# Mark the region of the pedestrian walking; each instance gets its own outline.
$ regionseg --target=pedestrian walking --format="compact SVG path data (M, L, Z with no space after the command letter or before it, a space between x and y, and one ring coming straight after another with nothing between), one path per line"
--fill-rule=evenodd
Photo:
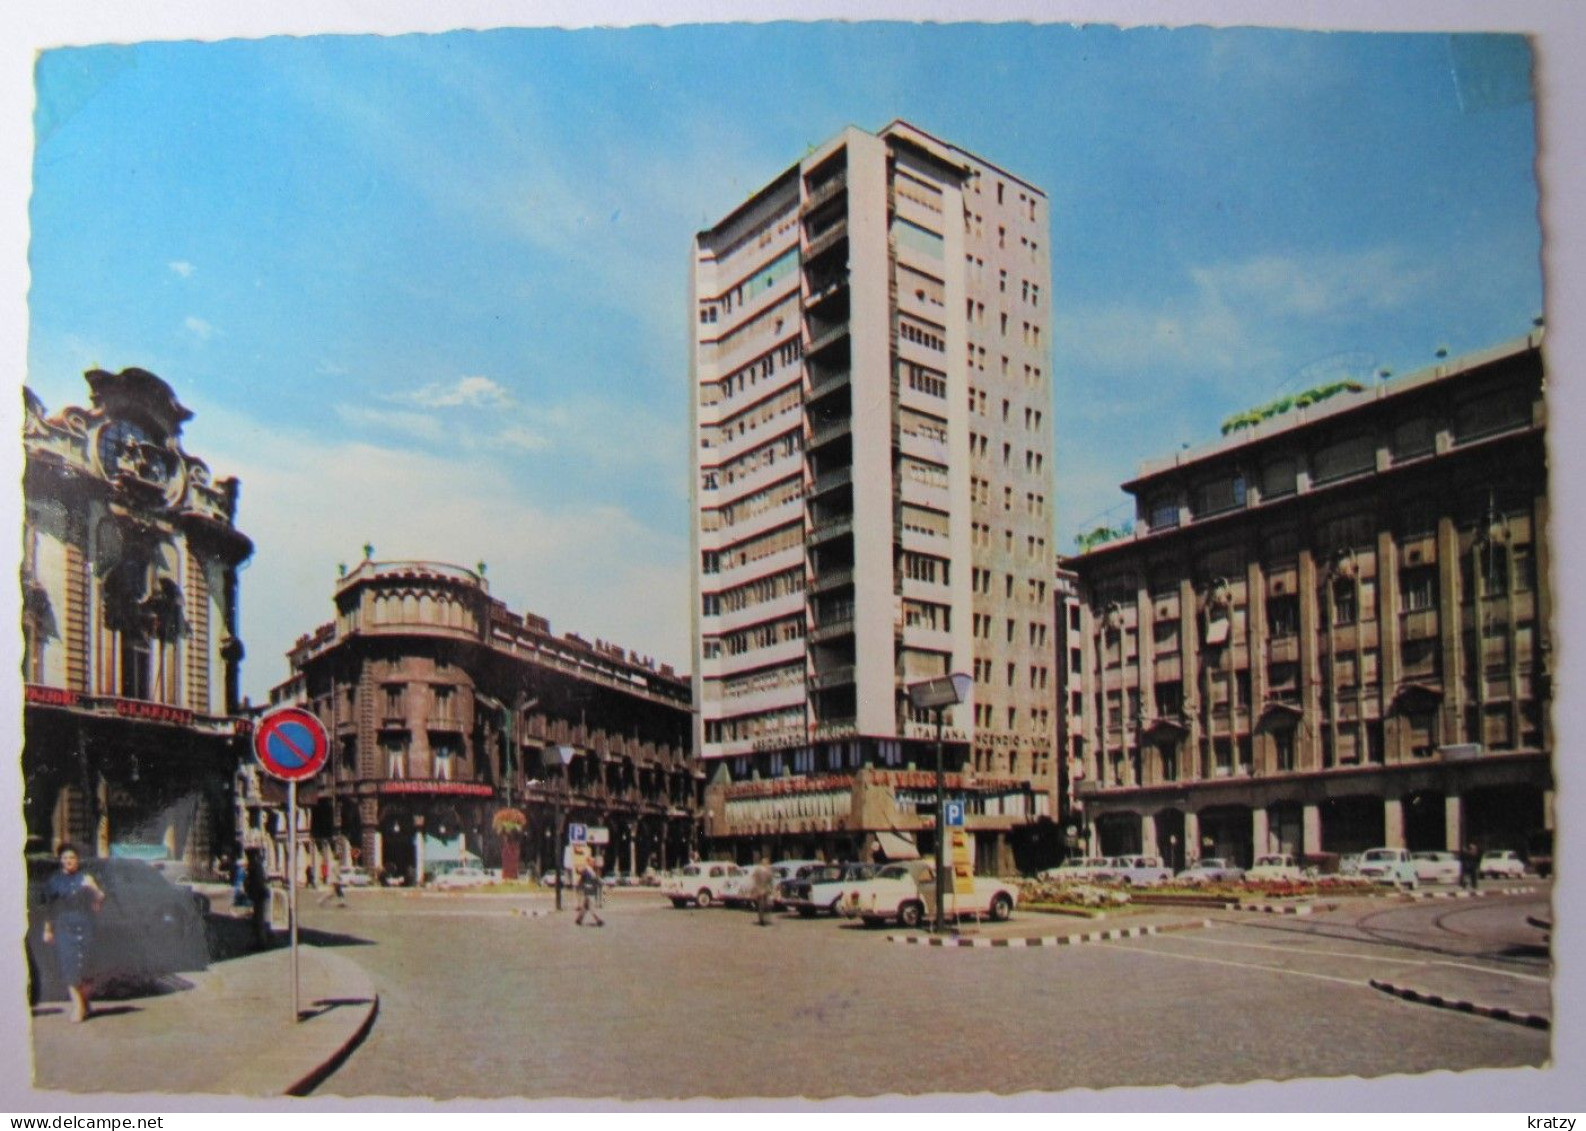
M602 884L601 878L591 862L586 861L578 875L579 906L575 921L575 926L581 926L586 914L593 917L595 926L599 927L605 925L594 906L601 896Z
M1461 856L1461 888L1468 887L1474 894L1478 889L1480 857L1480 852L1475 842L1469 842Z
M256 848L247 850L244 883L244 890L251 903L251 920L255 949L267 949L273 945L273 933L269 925L270 905L270 893L263 851Z
M326 881L330 887L320 897L317 902L321 906L333 899L337 900L337 906L346 907L344 874L339 864L330 866Z
M95 918L106 896L93 877L82 871L80 854L73 844L63 844L58 853L60 869L46 883L43 894L45 920L42 937L45 944L54 946L61 977L67 988L72 1006L70 1021L83 1022L90 1014L90 987L88 972L93 949Z
M774 880L774 874L768 862L762 861L751 870L750 888L756 910L758 926L770 926L769 913L772 903Z

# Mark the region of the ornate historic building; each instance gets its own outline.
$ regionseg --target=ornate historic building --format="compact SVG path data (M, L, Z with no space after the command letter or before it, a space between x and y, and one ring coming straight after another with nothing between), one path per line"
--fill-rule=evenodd
M930 803L922 811L917 778L935 767L935 716L910 706L908 685L958 672L973 676L973 693L949 718L950 789L964 798L982 869L1010 870L1030 826L1056 814L1051 532L1052 462L1048 202L1041 190L1003 169L901 121L874 134L851 128L810 152L695 241L692 261L693 341L695 684L701 757L713 768L708 830L717 848L743 857L761 851L842 856L928 851L935 830Z
M182 450L181 425L192 417L163 380L140 369L87 372L91 408L71 407L51 416L35 395L25 390L23 616L25 820L35 844L75 840L92 853L133 852L181 857L200 870L231 845L230 791L235 768L246 749L247 724L238 703L237 571L254 547L234 526L238 489L235 479L214 480L204 462Z
M1081 577L1083 725L1071 758L1077 796L1100 852L1249 857L1262 852L1343 853L1375 846L1525 848L1529 838L1552 827L1551 615L1542 334L1313 403L1236 417L1222 442L1151 463L1125 489L1138 500L1134 531L1065 563Z
M525 867L552 868L559 825L577 823L607 830L606 867L625 871L674 866L696 848L700 777L689 757L689 682L669 668L610 643L554 634L541 616L515 614L491 596L484 571L431 562L366 560L339 578L333 591L337 617L299 640L289 656L293 677L272 691L272 703L307 705L325 722L333 747L328 767L299 789L301 804L310 810L313 850L400 876L419 870L421 855L441 844L463 847L495 867L503 847L491 826L497 811L514 806L527 815Z

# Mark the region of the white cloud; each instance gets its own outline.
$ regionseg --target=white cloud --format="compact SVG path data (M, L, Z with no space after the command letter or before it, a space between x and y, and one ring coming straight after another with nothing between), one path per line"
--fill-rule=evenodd
M194 265L190 262L182 260L168 262L169 269L175 274L184 279L189 278L193 275L195 269Z
M195 316L187 316L183 324L186 329L201 341L208 341L219 333L218 329L208 322Z
M336 405L334 411L343 422L350 425L389 431L433 442L444 438L445 430L441 422L434 417L420 413L377 409L356 405Z
M204 449L194 453L209 462L217 477L236 477L242 485L237 527L255 542L255 554L241 578L245 689L256 701L287 675L284 654L296 638L330 619L337 562L355 563L366 540L374 545L376 559L440 560L466 566L485 560L491 593L514 610L547 616L556 632L606 639L686 670L688 664L688 544L686 527L657 529L651 518L616 505L569 506L559 483L502 474L500 462L485 451L450 452L445 456L361 442L326 443L263 428L249 417L204 405Z
M521 424L513 424L484 439L484 446L514 450L531 452L548 449L551 445L550 439L542 433Z
M506 389L488 377L480 376L465 376L449 384L435 382L409 393L393 394L390 399L423 407L436 408L465 406L470 407L482 407L508 404L511 399Z

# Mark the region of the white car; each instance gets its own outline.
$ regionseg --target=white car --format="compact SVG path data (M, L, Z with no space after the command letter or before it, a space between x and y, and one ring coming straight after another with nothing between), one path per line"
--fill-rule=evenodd
M1379 883L1386 883L1405 887L1412 890L1418 886L1419 881L1416 868L1407 849L1379 847L1370 849L1362 854L1358 870L1359 877Z
M1159 858L1152 856L1124 856L1115 858L1106 866L1096 873L1097 880L1117 882L1130 886L1156 886L1172 880L1172 870L1164 866Z
M1111 863L1110 859L1098 857L1077 857L1066 860L1056 867L1044 870L1037 874L1039 879L1060 882L1088 882L1095 878L1097 872L1106 869Z
M1245 871L1235 865L1228 858L1208 857L1201 860L1180 872L1176 878L1178 882L1191 885L1238 882L1245 878Z
M839 902L839 911L849 917L859 917L867 927L893 921L906 928L913 928L933 917L936 893L934 865L930 861L916 860L885 865L873 878L847 884ZM985 916L995 921L1008 920L1017 902L1017 887L986 877L975 877L971 892L955 894L949 876L946 904L947 918Z
M349 887L365 887L372 886L374 882L372 875L363 867L350 867L342 870L340 876L342 884Z
M1478 875L1483 878L1502 878L1515 879L1522 878L1525 873L1524 863L1516 852L1507 850L1492 850L1484 853L1479 862Z
M704 908L724 897L725 893L733 889L745 871L734 863L722 861L708 861L689 864L665 877L661 885L661 892L678 908L691 905Z
M1270 881L1301 880L1304 876L1293 854L1269 854L1256 857L1254 864L1245 874L1245 879L1252 882Z
M465 866L451 870L439 876L431 883L435 889L459 889L483 886L494 882L494 877L483 869Z
M1423 883L1458 884L1461 879L1461 865L1459 857L1453 853L1445 851L1421 851L1412 853L1412 860L1417 879Z

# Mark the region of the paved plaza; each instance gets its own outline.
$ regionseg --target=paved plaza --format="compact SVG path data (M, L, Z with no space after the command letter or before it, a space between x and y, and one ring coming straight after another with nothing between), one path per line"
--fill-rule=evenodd
M369 1036L315 1094L345 1096L690 1098L695 1097L825 1097L1200 1084L1542 1065L1550 1052L1546 1029L1409 1002L1372 987L1373 980L1434 982L1457 993L1508 994L1519 1010L1547 1009L1550 970L1543 933L1525 920L1547 912L1546 889L1474 900L1352 900L1303 918L1230 913L1121 917L1094 925L1023 913L1005 929L1015 937L1102 932L1152 920L1170 929L1061 947L936 948L895 944L896 933L786 916L759 930L752 914L723 909L677 910L649 890L613 892L602 929L577 928L543 898L357 893L348 909L305 907L305 925L340 943L379 988L381 1017Z

